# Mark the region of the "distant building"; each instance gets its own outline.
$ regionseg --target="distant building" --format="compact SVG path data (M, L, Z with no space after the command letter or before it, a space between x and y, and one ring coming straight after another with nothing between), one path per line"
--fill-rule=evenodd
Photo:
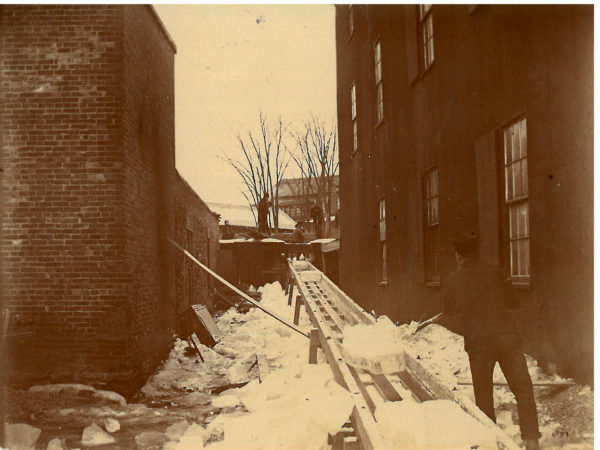
M125 394L133 393L168 353L178 313L208 294L210 281L167 243L167 237L178 241L206 263L215 267L219 233L217 220L175 170L174 131L174 45L153 8L141 5L0 5L0 117L2 153L2 209L1 264L2 313L9 313L7 352L3 367L10 367L11 381L23 384L55 382L76 382L107 386Z
M499 266L519 290L521 318L526 350L541 361L558 361L559 372L591 383L593 371L593 11L592 5L336 5L338 116L340 156L341 233L340 270L341 286L366 308L402 321L417 320L441 311L441 288L447 275L456 267L452 246L454 237L470 230L479 235L482 260Z
M239 234L250 236L257 231L256 216L257 212L256 207L247 205L237 205L211 202L207 202L208 207L217 215L220 217L220 224L222 228L227 220L232 231ZM279 229L283 232L291 232L295 227L296 222L283 211L279 210Z
M311 220L311 216L310 211L312 206L320 203L325 215L328 215L334 229L335 227L335 217L340 208L339 197L339 175L335 175L324 178L324 194L320 202L318 195L319 191L319 183L313 178L299 178L283 179L279 182L278 187L279 208L284 211L297 222L306 222L308 227ZM311 227L310 231L314 231Z

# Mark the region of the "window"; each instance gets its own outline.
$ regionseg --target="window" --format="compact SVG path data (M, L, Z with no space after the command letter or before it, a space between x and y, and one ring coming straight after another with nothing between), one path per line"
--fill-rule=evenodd
M379 203L379 239L380 245L381 267L381 282L387 282L387 257L386 234L386 204L385 199L381 199Z
M348 17L349 35L350 38L353 35L354 31L354 13L352 5L348 5Z
M375 82L376 94L377 116L377 125L383 120L383 96L382 73L381 48L381 43L379 39L375 45L374 50L375 66Z
M510 261L510 273L512 278L518 281L528 281L530 274L529 227L528 173L527 164L527 138L526 119L524 118L506 127L503 131L504 139L504 167L505 189L505 200L508 218L508 230Z
M353 152L356 152L358 148L357 125L357 115L356 92L356 85L353 83L351 87L351 94L350 92L351 100L351 114L353 126Z
M439 208L438 169L435 167L426 171L425 176L425 202L427 213L426 215L424 235L425 247L425 269L426 281L431 282L440 282L440 277L439 262L441 254L439 232Z
M423 70L427 70L432 64L434 60L433 26L432 13L431 9L433 5L429 4L418 5L418 16L419 24L418 22L420 44L422 49L422 64Z

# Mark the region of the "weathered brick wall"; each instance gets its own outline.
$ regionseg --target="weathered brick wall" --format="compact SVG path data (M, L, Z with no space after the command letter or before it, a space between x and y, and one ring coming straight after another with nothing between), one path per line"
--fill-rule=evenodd
M185 181L177 173L176 190L175 234L173 239L185 248L202 263L215 270L217 266L217 255L219 247L220 231L216 217ZM212 287L219 283L180 252L175 255L176 295L176 311L178 315L184 312L186 308L193 304L204 304L210 307Z
M116 6L50 5L2 5L0 19L1 126L4 208L2 212L3 302L11 312L11 331L32 331L31 336L10 340L13 359L10 363L19 379L61 380L87 377L91 372L98 381L122 371L126 335L120 312L127 299L124 282L129 276L124 264L125 236L123 208L123 155L121 148L122 49L120 8Z
M11 312L10 332L32 332L28 336L10 340L10 365L13 379L27 385L35 382L76 382L104 384L127 395L140 385L168 351L177 313L176 277L184 276L175 270L175 250L167 245L166 236L178 238L175 226L176 204L194 236L193 246L208 254L208 241L212 242L211 265L216 265L218 223L200 199L176 174L174 151L174 46L151 6L93 6L77 5L9 6L0 7L0 52L3 191L2 214L2 307ZM207 295L208 278L196 275L197 293Z
M145 6L124 6L124 100L125 193L127 238L126 251L131 280L128 290L128 323L130 338L127 357L134 367L141 367L140 378L148 373L168 352L169 339L173 331L174 293L173 272L169 270L173 251L163 237L173 235L174 221L173 212L175 151L174 146L174 55L175 49L159 24L153 10Z

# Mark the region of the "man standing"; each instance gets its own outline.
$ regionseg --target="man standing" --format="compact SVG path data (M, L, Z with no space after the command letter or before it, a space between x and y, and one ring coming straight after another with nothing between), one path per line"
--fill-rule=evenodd
M303 224L302 222L298 222L295 226L295 230L292 234L291 238L291 242L296 243L304 243L305 239L303 231Z
M506 306L516 306L510 282L504 283L502 274L499 268L481 263L478 258L478 241L475 235L458 240L454 244L458 269L448 277L444 284L444 313L430 323L438 322L444 317L455 317L464 337L465 351L468 353L476 403L479 408L495 422L495 415L493 393L493 373L496 362L500 364L509 386L516 398L522 439L526 442L526 449L538 449L540 435L536 408L531 379L527 368L517 324L512 312Z
M310 211L310 214L313 219L314 227L315 225L315 234L317 239L322 238L322 222L323 214L320 206L314 203Z
M257 206L258 218L258 231L261 233L269 234L268 218L269 210L273 203L269 199L269 194L265 192L262 199L259 202Z

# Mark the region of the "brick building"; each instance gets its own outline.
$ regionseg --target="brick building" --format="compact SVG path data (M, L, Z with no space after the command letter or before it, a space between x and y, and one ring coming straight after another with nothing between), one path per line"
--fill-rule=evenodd
M168 236L190 245L214 265L219 225L206 206L180 178L175 169L174 128L174 57L176 48L152 7L139 5L1 5L0 10L0 42L2 171L2 307L9 312L8 367L14 380L25 383L74 381L109 386L126 394L133 391L168 352L177 312L196 298L181 299L181 284L194 284L184 292L205 295L209 282L200 274L183 277L187 270L164 238Z
M469 231L479 234L482 260L499 265L519 290L521 318L526 350L542 361L557 361L560 373L592 382L593 362L593 7L589 5L336 5L338 116L340 151L341 238L340 271L342 287L365 307L403 321L415 320L440 312L443 280L456 266L451 243L458 234Z

